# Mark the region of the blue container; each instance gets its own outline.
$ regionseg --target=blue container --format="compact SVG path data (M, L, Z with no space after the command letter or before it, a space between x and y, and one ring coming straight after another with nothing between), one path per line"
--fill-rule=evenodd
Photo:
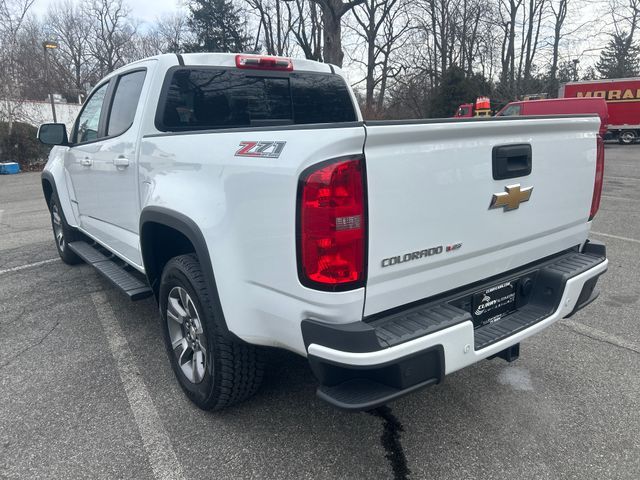
M0 163L0 174L16 174L20 172L19 164L15 162L3 162L5 163Z

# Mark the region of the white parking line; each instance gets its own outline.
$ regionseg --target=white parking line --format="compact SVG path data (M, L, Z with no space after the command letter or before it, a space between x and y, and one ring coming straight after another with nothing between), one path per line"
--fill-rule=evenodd
M59 258L50 259L23 265L10 268L2 270L0 270L0 275L7 273L14 272L22 270L36 267L57 261L59 261Z
M575 332L596 340L600 341L640 354L640 345L622 338L615 336L573 320L565 319L560 322Z
M593 231L589 232L595 235L607 237L616 239L640 244L640 240L627 237L620 236Z
M113 357L115 362L147 455L151 467L156 479L184 479L182 467L178 460L167 433L160 419L159 415L137 368L125 337L103 292L90 294L103 328Z

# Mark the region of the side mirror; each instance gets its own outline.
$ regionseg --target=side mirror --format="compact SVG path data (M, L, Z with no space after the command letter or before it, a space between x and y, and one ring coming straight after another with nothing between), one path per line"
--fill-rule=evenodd
M37 136L41 143L48 145L58 145L65 146L69 144L66 128L65 124L59 123L49 123L45 124L42 124L39 128Z

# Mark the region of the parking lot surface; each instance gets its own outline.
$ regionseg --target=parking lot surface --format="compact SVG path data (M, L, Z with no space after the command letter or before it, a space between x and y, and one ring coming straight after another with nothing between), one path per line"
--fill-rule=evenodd
M162 342L158 311L152 299L131 303L87 265L68 267L57 258L38 174L0 176L0 460L0 478L291 478L330 478L537 479L554 478L640 479L640 147L608 146L602 207L593 224L593 238L608 244L609 272L600 279L601 296L595 304L522 343L520 359L510 365L501 360L485 361L447 377L442 385L415 393L373 413L349 414L333 409L315 397L315 382L305 360L287 352L271 352L266 382L257 396L238 407L215 413L201 412L186 399L173 377Z

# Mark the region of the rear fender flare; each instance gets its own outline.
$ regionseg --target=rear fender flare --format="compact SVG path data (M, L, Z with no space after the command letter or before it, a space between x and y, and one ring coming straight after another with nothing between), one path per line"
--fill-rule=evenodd
M159 279L163 272L153 272L151 252L145 248L144 227L146 223L156 223L174 229L186 237L192 244L203 271L216 316L220 319L224 329L223 333L238 338L229 331L220 300L211 259L204 236L196 223L190 218L179 212L162 207L150 206L144 208L141 213L139 225L141 252L147 278L158 301Z

